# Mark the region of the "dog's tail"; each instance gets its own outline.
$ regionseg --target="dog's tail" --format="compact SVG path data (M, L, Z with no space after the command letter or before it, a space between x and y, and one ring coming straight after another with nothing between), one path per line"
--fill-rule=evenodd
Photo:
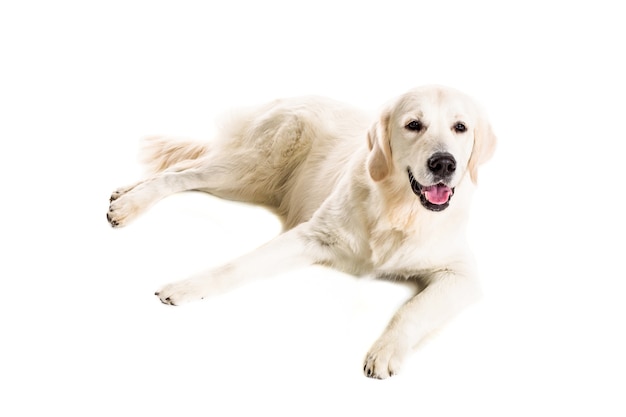
M145 138L142 142L140 152L140 160L147 168L149 172L154 174L163 171L176 164L183 161L196 159L207 153L208 149L208 144L189 140L179 140L171 137L163 136L153 136Z

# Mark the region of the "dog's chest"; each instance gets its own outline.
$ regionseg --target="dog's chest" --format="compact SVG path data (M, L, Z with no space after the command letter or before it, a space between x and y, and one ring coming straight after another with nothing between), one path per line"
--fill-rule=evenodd
M385 227L384 223L373 229L370 243L372 262L375 270L389 273L398 272L416 271L433 268L446 263L454 249L455 245L447 227L438 228L435 224L424 224L414 223L409 227L402 229Z

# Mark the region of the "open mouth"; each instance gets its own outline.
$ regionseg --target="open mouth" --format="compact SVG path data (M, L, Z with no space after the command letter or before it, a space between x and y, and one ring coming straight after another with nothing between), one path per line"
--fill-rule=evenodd
M442 183L428 186L423 186L416 181L409 167L407 168L409 180L411 185L412 191L419 197L422 204L426 209L433 211L442 211L448 207L451 198L454 193L454 189Z

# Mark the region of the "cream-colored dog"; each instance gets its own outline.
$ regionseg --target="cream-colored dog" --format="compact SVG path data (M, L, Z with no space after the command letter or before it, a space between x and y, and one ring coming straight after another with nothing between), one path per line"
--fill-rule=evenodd
M455 90L438 86L428 86L412 90L392 101L373 122L360 111L332 100L314 97L279 100L264 106L243 111L227 122L214 142L201 144L158 137L147 140L144 155L154 174L136 184L113 192L107 218L113 227L122 227L160 199L183 190L201 190L223 198L254 203L272 208L283 221L285 232L256 250L224 265L165 286L156 293L164 304L177 305L221 292L247 281L304 265L321 264L354 274L372 274L420 279L427 286L400 308L366 356L364 370L368 377L385 378L398 372L406 355L430 332L440 326L478 296L479 292L473 261L464 236L470 200L477 174L477 167L491 156L496 140L482 110L467 96Z

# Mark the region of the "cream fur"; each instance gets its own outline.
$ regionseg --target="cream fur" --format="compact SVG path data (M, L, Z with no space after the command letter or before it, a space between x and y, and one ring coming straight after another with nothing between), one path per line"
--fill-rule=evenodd
M471 254L465 243L464 233L477 167L492 155L495 144L495 137L481 109L467 96L455 90L438 86L428 86L412 90L389 103L375 121L360 111L342 103L318 97L278 100L264 106L243 110L226 121L216 139L208 144L157 137L146 141L143 157L151 168L151 175L133 186L122 188L113 193L107 218L114 227L123 226L160 199L178 191L201 190L223 198L255 203L269 207L283 220L285 232L255 251L218 268L199 273L185 280L165 286L156 293L163 303L175 305L212 295L258 277L271 275L299 266L321 264L354 274L372 274L422 279L428 285L399 310L385 331L366 356L364 370L369 377L385 378L398 372L405 357L416 344L473 300L479 292ZM420 184L430 184L434 181L426 162L435 152L447 152L454 156L458 166L449 183L456 190L447 209L437 212L427 210L413 192L407 174L407 166ZM419 133L406 128L407 123L418 118L426 127ZM467 132L460 133L452 128L461 120L467 127Z

